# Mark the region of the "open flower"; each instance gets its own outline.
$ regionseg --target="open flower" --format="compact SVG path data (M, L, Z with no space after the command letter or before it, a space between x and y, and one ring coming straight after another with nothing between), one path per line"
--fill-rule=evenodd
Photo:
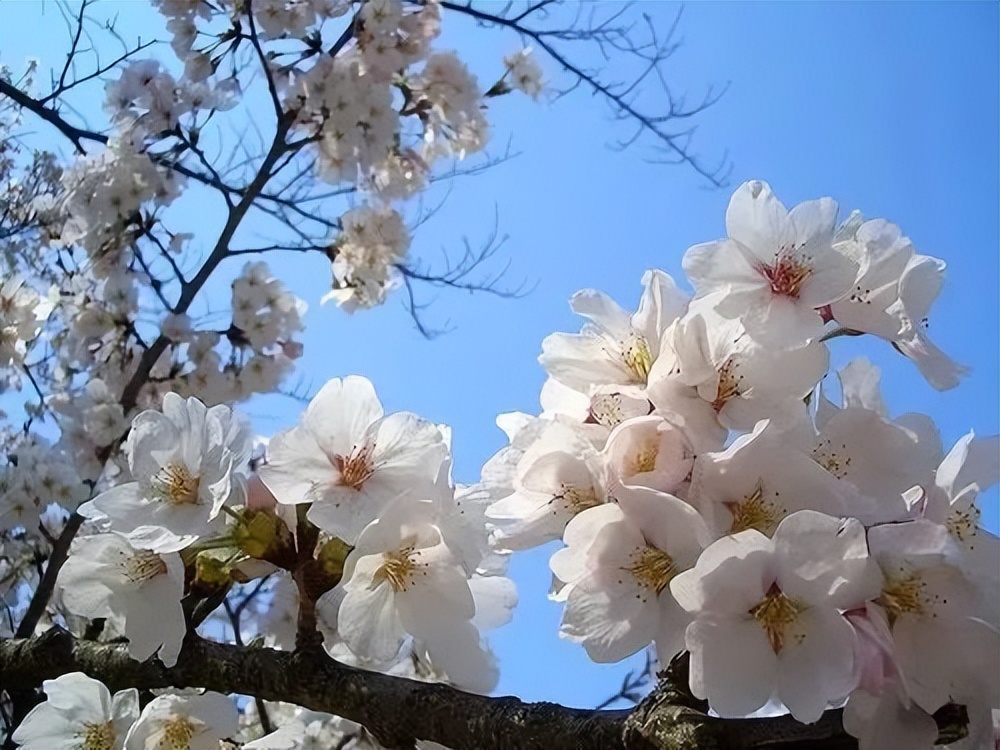
M574 389L588 394L592 384L645 385L652 365L659 353L661 336L668 325L686 311L688 299L677 288L672 278L661 271L646 271L642 279L644 289L638 310L630 315L608 296L596 290L582 290L573 295L570 302L571 310L589 320L578 334L553 333L542 344L543 352L538 360L553 378Z
M607 501L605 460L579 431L559 422L551 422L518 462L514 480L514 492L489 506L485 514L498 526L497 544L508 549L525 549L559 538L567 524L576 514Z
M683 648L683 632L689 620L670 592L669 585L674 576L692 566L710 537L703 521L692 507L673 496L643 487L621 487L616 494L618 502L597 506L578 515L568 524L564 537L567 547L555 553L549 564L556 577L568 585L567 601L559 635L583 644L593 661L616 662L638 651L654 641L664 662Z
M361 657L383 662L395 657L408 634L426 642L429 651L448 648L448 634L468 626L475 613L474 599L461 561L446 544L439 529L426 520L434 515L433 503L405 498L388 507L378 519L362 531L345 563L343 577L345 594L339 606L337 621L340 635L351 650Z
M816 722L830 702L841 699L854 688L853 657L856 635L839 610L861 605L877 588L862 525L855 520L844 521L812 511L799 511L782 520L772 540L752 529L716 541L702 553L696 566L672 579L671 590L678 603L695 618L686 630L686 644L691 653L690 687L695 696L707 699L711 707L722 717L744 716L764 706L774 693L798 721Z
M60 571L58 581L62 589L63 603L70 612L89 618L108 617L123 625L130 657L143 662L156 652L164 665L171 667L176 663L187 627L180 602L184 584L184 567L178 553L158 553L134 548L123 535L111 532L94 536L79 537L73 541L68 559Z
M268 463L259 469L260 478L281 504L313 503L307 518L322 529L352 544L366 525L378 517L383 508L396 498L411 493L416 497L431 497L448 450L441 433L436 426L410 413L401 412L385 416L370 380L357 376L330 380L311 401L299 426L276 435L268 446Z
M184 398L169 392L163 397L163 411L146 410L134 419L125 450L134 481L119 485L102 493L80 508L81 515L110 519L112 529L126 534L136 546L160 552L178 551L210 531L209 524L217 518L224 504L242 501L245 493L243 476L236 472L248 461L251 450L251 435L245 423L238 419L229 407L222 405L208 408L196 398Z
M776 198L767 182L751 181L741 185L733 195L726 213L727 239L696 245L685 252L683 267L696 289L695 304L709 304L725 318L740 318L751 336L763 343L793 346L805 343L822 332L824 321L819 309L847 295L862 268L851 244L833 245L838 204L829 198L803 202L790 211Z
M700 510L715 534L735 534L751 528L771 537L784 517L799 510L813 510L836 516L849 515L859 502L858 494L852 485L841 481L818 464L787 433L783 433L770 422L763 420L756 425L752 433L740 436L725 451L705 453L696 459L687 500Z
M138 720L128 733L125 743L125 750L219 750L220 740L234 736L240 730L236 705L226 696L212 691L200 695L162 695L152 700L143 710Z
M113 696L104 684L79 672L72 672L42 683L46 701L34 707L24 718L13 734L13 739L22 750L121 750L128 730L139 714L138 691L133 688L117 692Z

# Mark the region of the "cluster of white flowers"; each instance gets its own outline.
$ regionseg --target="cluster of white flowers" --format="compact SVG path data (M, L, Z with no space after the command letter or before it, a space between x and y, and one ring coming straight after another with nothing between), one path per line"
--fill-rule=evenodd
M532 48L524 48L518 52L505 57L504 62L507 67L507 75L510 79L510 86L521 91L536 100L544 89L545 83L542 69L532 52Z
M245 265L242 272L232 285L233 326L238 330L237 337L245 342L255 353L264 354L279 350L293 359L299 347L293 336L303 330L302 316L306 313L306 304L287 290L281 280L275 276L264 262L256 262Z
M895 225L853 214L838 228L836 202L823 198L787 210L763 182L739 186L726 212L728 238L690 248L683 261L696 293L690 299L660 270L646 273L640 307L631 315L597 290L579 291L570 306L589 321L579 334L554 334L545 339L540 360L550 377L541 392L542 416L509 415L501 423L511 443L483 468L496 549L517 551L562 537L565 546L552 556L553 598L566 602L560 634L583 645L595 661L617 661L654 643L662 663L685 648L691 652L691 691L724 717L748 716L769 704L782 706L801 722L814 722L827 707L846 705L845 725L865 750L894 750L903 736L909 748L931 748L938 735L932 714L950 701L967 705L971 737L954 747L980 747L993 736L991 710L1000 706L997 674L1000 542L978 526L977 494L998 481L1000 440L967 435L945 456L937 429L925 414L890 418L879 393L879 371L863 359L840 371L842 403L836 406L820 387L831 361L826 341L839 328L878 335L915 362L935 388L954 386L962 370L931 344L925 330L927 311L940 288L943 262L917 253Z
M78 159L64 174L62 181L63 192L58 198L61 223L58 227L50 226L49 232L53 239L64 245L81 245L92 261L92 272L99 277L105 277L123 267L128 259L124 252L143 230L144 220L140 209L150 201L154 207L169 205L180 193L182 178L178 172L159 167L129 140L119 139L111 143L107 149L91 157Z
M138 691L133 688L112 694L104 684L79 672L73 672L43 683L46 700L31 710L13 734L13 738L23 750L183 750L220 750L220 741L236 735L240 726L235 703L220 693L169 693L158 695L140 711ZM269 747L250 743L247 748Z
M40 436L6 436L1 443L5 460L0 467L0 532L22 527L29 536L37 533L40 516L50 504L57 503L65 507L74 507L87 496L86 487L70 462Z
M279 61L288 51L268 61L268 72L284 110L295 115L291 127L315 143L317 172L325 181L355 184L378 204L408 198L426 187L435 162L444 157L462 158L485 147L489 131L483 99L517 89L536 99L543 88L542 70L528 48L504 58L504 76L484 95L475 76L455 53L431 50L441 30L441 8L437 0L411 4L398 0L263 0L230 8L180 0L156 0L155 5L168 19L175 52L185 64L185 76L180 84L154 61L133 62L108 89L108 108L116 122L139 136L168 135L184 113L199 108L226 108L233 103L235 78L213 86L209 81L218 66L217 44L198 49L199 35L210 39L214 34L199 26L224 13L251 13L261 42L301 40L310 51L289 65ZM382 304L395 279L390 267L404 255L409 243L401 226L393 231L393 238L361 243L348 226L363 220L345 218L334 267L333 299L348 310ZM342 18L350 25L351 39L333 55L313 55L325 21ZM366 222L382 216L396 222L392 208L361 208Z
M159 395L174 392L196 397L209 405L243 401L255 394L275 391L293 367L293 361L302 355L302 345L293 338L304 328L302 317L307 309L305 303L290 292L264 262L247 263L232 284L232 323L226 331L197 330L190 316L168 313L161 321L160 332L172 342L163 358L169 376L155 386ZM219 347L224 341L229 345L228 357Z
M232 108L236 104L235 90L231 79L214 87L202 82L207 74L187 65L184 78L179 82L154 59L133 61L123 69L119 80L107 83L105 108L115 124L135 138L160 135L176 128L182 116L201 110L224 110Z
M20 366L24 361L28 343L35 339L52 309L51 303L26 284L23 278L13 274L0 285L0 372L8 368Z
M361 5L355 22L359 26L356 35L365 73L376 80L390 81L395 73L426 57L431 43L440 33L441 13L439 3L434 0L418 6L412 12L406 13L402 0L367 0Z
M387 293L399 283L399 273L396 266L404 261L410 242L410 235L399 212L389 206L373 206L362 205L347 212L340 218L342 229L333 246L333 288L321 301L332 300L349 312L365 307L371 307L382 303Z
M506 622L517 599L511 582L502 576L503 566L489 553L482 495L455 487L450 479L448 433L408 412L385 415L370 381L356 376L328 382L310 404L299 426L273 437L267 449L267 463L258 470L262 480L279 504L308 504L307 518L324 533L341 539L352 547L343 567L342 583L321 596L316 608L324 624L326 648L340 658L353 658L370 667L389 670L407 655L423 655L436 673L465 688L485 692L492 688L497 674L490 655L482 646L480 633Z
M476 78L454 52L439 52L428 57L423 69L409 82L417 98L414 105L421 114L425 129L424 137L427 155L431 157L446 153L455 153L460 157L482 150L489 136L489 124L483 112L482 95Z

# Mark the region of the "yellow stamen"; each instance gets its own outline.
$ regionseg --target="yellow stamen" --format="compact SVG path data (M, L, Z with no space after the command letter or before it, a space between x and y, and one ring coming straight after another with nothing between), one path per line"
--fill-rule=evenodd
M559 493L554 496L553 501L561 501L562 506L566 509L574 513L578 513L589 508L602 504L602 501L597 495L592 487L580 487L569 485L565 483L561 484Z
M647 340L640 335L636 335L623 345L622 357L625 364L635 377L639 383L646 383L653 362L653 358Z
M736 372L736 361L729 357L718 371L719 380L715 399L711 405L717 414L723 409L728 401L742 395L742 387L743 375Z
M83 742L79 750L112 750L117 736L112 721L102 723L84 722L82 732L77 733L77 736L82 738Z
M786 514L785 510L778 504L764 499L764 490L762 482L758 481L754 491L741 502L734 502L724 503L725 507L732 513L733 518L729 534L735 534L748 529L755 529L769 536L773 534L778 524Z
M653 471L656 466L656 460L658 452L655 442L643 447L627 458L626 465L626 470L629 476L643 473L647 473Z
M894 624L900 615L905 614L923 615L928 602L924 590L926 585L918 572L898 577L886 576L881 595L875 601L886 609L890 626Z
M196 732L195 724L189 719L181 716L176 716L164 722L162 739L157 750L190 750L190 742Z
M772 584L771 588L762 600L748 612L765 632L768 640L775 654L779 653L785 643L788 628L795 622L798 616L806 607L788 597L778 588L776 584Z
M981 512L977 506L971 505L965 510L954 508L946 520L945 524L950 533L962 542L969 542L969 546L972 547L971 541L977 533Z
M124 559L121 564L121 568L128 580L134 583L143 583L168 572L167 566L163 559L156 553L141 550L131 554L123 553Z
M337 454L333 455L333 463L340 474L339 484L356 489L360 489L364 483L374 472L373 454L375 446L373 442L366 441L360 446L355 446L350 456L346 457Z
M383 553L384 562L374 573L370 588L373 589L386 580L394 592L404 591L408 588L417 565L413 558L414 546L409 546L396 550Z
M163 467L153 475L150 482L153 493L157 499L172 505L187 505L196 504L200 501L198 494L200 481L198 477L193 476L188 468L182 464L170 464Z
M663 551L651 546L647 546L632 554L633 563L624 569L632 574L641 587L651 589L658 595L664 590L676 573L676 567L670 555Z

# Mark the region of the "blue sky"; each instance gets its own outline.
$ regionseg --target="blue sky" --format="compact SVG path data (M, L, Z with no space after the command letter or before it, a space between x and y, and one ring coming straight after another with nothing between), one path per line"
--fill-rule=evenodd
M854 208L898 222L921 251L946 259L949 279L929 321L936 342L973 372L957 390L938 394L889 346L848 339L833 343L836 365L862 352L882 368L891 413L923 411L938 421L946 447L972 427L981 435L998 432L998 274L998 124L998 6L993 3L943 3L700 3L687 6L679 29L685 43L667 69L674 87L695 96L706 84L731 84L724 98L701 117L694 148L710 159L727 150L733 163L732 186L750 177L768 180L786 204L830 194L841 202L843 216ZM709 190L690 170L650 162L656 153L640 144L621 153L606 145L629 131L610 118L602 102L581 92L553 103L507 97L490 105L498 154L509 140L520 155L481 175L454 181L442 209L417 232L413 250L425 257L488 237L497 216L511 285L525 279L534 290L519 301L442 291L425 314L429 324L454 328L429 342L416 333L398 297L379 310L349 316L317 303L329 284L329 271L322 258L268 258L310 306L302 372L313 390L329 378L358 372L372 379L389 410L410 410L453 427L457 479L473 481L482 462L505 443L492 421L501 411L537 411L537 394L545 377L535 361L545 334L579 328L565 302L577 288L598 287L631 308L638 300L640 275L651 266L680 276L680 258L690 244L722 236L729 190ZM581 706L594 705L614 691L631 663L594 666L579 647L557 639L559 608L546 600L548 548L515 556L511 569L522 597L513 623L492 636L503 669L499 692ZM61 32L52 3L18 0L0 5L0 61L15 64L29 54L42 57L42 69L59 63ZM448 22L441 46L459 47L486 81L499 70L499 57L518 48L517 38ZM287 399L270 396L246 407L260 432L268 434L294 422L301 406ZM109 2L125 28L149 36L150 15L143 2ZM678 9L674 4L641 1L636 9L665 29ZM986 524L997 531L996 489L987 496ZM194 231L204 231L214 209L193 212ZM37 34L24 31L44 17Z

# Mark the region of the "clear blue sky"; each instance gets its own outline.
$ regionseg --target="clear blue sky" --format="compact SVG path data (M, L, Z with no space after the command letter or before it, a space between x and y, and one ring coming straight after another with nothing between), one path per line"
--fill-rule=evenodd
M840 365L861 351L884 369L888 403L894 414L920 410L935 417L947 447L970 427L984 435L998 432L998 204L998 6L994 3L698 3L686 7L680 30L686 42L670 67L676 88L696 93L705 83L732 84L724 99L702 117L695 147L710 158L728 149L734 164L733 185L750 178L767 179L787 205L826 194L839 199L845 215L852 208L899 223L919 249L949 262L948 282L931 315L931 330L938 344L974 371L958 390L938 394L889 346L836 341L833 360ZM545 334L579 328L565 301L579 287L600 287L628 307L636 304L642 270L656 265L680 277L680 259L688 245L723 235L728 190L709 190L687 169L648 163L653 153L639 146L620 154L605 145L628 132L610 120L600 101L579 94L548 105L508 98L491 106L499 152L509 136L520 156L482 175L455 181L443 209L415 236L414 251L426 256L488 236L497 211L513 283L525 278L536 286L528 298L514 301L442 292L427 312L428 323L456 327L431 342L419 337L397 298L382 309L350 317L314 303L327 289L329 274L323 259L269 258L300 296L311 302L303 373L314 389L332 376L359 373L371 377L389 410L410 410L453 427L457 478L468 482L505 439L492 423L500 411L535 411L543 374L535 359ZM521 589L521 602L512 624L492 636L503 669L499 692L583 706L593 705L615 690L629 665L591 665L580 648L557 639L559 608L546 600L548 549L515 556L511 570ZM41 27L38 0L7 0L0 7L0 61L14 64L30 54L42 57L43 67L58 64L62 28L50 2ZM477 48L469 50L467 23L449 27L441 46L460 46L484 79L498 69L498 57L519 47L515 36L477 32ZM301 406L272 396L246 407L265 435L293 423ZM111 3L122 22L149 35L149 12L137 1ZM638 9L664 29L677 10L674 4L640 1ZM988 494L986 524L997 531L996 490Z

